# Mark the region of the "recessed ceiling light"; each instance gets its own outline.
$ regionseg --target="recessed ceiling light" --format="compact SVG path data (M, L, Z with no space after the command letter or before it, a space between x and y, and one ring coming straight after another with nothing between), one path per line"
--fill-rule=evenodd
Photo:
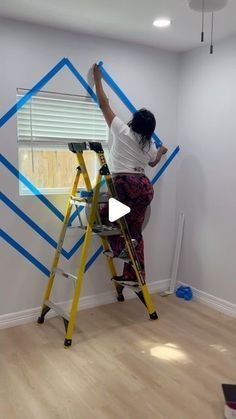
M158 19L154 20L153 25L156 27L161 28L165 28L170 26L171 24L171 20L168 18L156 18Z

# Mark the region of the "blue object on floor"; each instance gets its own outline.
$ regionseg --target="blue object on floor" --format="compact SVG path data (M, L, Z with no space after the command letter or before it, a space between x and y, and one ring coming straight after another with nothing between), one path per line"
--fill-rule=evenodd
M176 291L176 295L177 297L185 299L186 301L190 301L193 297L192 291L190 287L188 286L180 286Z

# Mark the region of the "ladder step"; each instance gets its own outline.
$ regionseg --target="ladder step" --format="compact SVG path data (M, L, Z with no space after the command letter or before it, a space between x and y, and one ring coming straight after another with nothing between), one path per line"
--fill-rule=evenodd
M139 288L139 283L137 282L138 283L134 283L130 285L127 283L124 284L124 283L120 281L115 279L116 278L112 278L112 282L113 281L117 284L118 284L123 287L132 289L133 290Z
M101 236L106 236L121 235L121 230L113 227L96 225L97 226L93 226L93 232Z
M70 320L70 316L69 313L65 312L62 308L50 300L45 300L44 304L48 307L49 307L53 310L60 316L69 321Z
M74 229L80 230L85 232L87 230L87 226L84 226L79 225L75 226L68 226L67 228L71 230ZM94 232L92 232L93 237L94 236L98 235L98 233Z
M93 196L93 192L85 191L80 191L80 196L71 196L71 203L75 204L73 205L78 205L82 203L91 203L92 201ZM109 201L110 195L104 192L101 192L99 196L97 204L107 203Z
M111 258L119 259L123 261L124 262L128 263L132 261L128 258L125 258L114 256L114 253L111 251L104 251L103 253L106 257Z
M78 206L82 205L86 205L88 202L89 201L85 198L83 198L71 196L71 198L70 202L75 205Z
M118 229L110 228L106 226L103 226L103 228L99 225L97 225L93 227L93 234L95 234L101 236L112 236L116 235L120 236L121 235L121 231ZM76 226L69 226L66 228L71 229L79 229L83 231L85 231L87 230L87 226L83 226L80 225Z
M73 279L71 280L76 281L77 279L78 278L74 275L70 273L64 271L60 268L55 268L54 271L54 273L58 274L66 278Z
M70 230L74 229L78 229L85 230L85 227L80 226L76 225L75 226L71 225L69 226L68 224L67 228Z

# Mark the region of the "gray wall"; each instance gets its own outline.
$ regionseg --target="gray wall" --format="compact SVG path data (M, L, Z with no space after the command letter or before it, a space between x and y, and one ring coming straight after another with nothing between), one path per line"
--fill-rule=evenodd
M236 36L216 44L214 55L209 56L207 48L200 48L185 54L181 58L181 71L178 110L179 141L182 147L182 151L179 161L177 180L177 205L178 211L183 210L186 216L186 222L179 276L180 280L217 297L236 303L236 269L235 260L236 238L236 178L235 174L236 158Z
M158 133L172 151L177 142L176 128L177 124L177 87L179 62L176 54L137 45L70 33L6 20L0 20L0 48L1 54L0 77L1 88L0 103L0 115L4 114L16 101L16 87L30 88L64 56L68 56L85 77L92 62L102 59L107 69L137 107L145 106L151 109L157 116ZM145 231L148 281L169 278L170 276L176 226L176 163L174 163L155 188L156 195L153 203L150 223ZM1 249L0 315L39 306L46 278L31 264L7 244L4 241ZM18 180L3 167L2 171L2 190L18 206L53 237L57 239L60 227L60 223L50 211L35 197L20 197L18 191ZM49 268L53 256L53 249L28 226L4 205L1 206L1 223L4 230ZM87 274L82 294L88 296L112 289L104 261L101 256ZM1 152L14 165L18 168L17 150L16 115L0 130ZM68 71L64 69L46 86L48 90L71 93L79 93L83 91L78 83ZM117 113L124 119L128 119L130 115L116 97L108 90L110 101ZM59 301L68 300L69 290L59 279L55 299ZM48 197L63 212L66 200L65 196L60 195ZM77 233L70 232L64 247L69 250L77 239ZM78 253L70 262L69 271L74 272L78 263ZM97 248L98 240L94 238L93 249ZM66 264L64 260L62 266Z

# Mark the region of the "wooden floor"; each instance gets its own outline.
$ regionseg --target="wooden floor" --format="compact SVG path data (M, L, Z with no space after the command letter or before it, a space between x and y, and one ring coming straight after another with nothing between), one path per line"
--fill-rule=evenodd
M57 318L47 320L44 325L30 324L0 331L0 419L111 419L115 418L150 419L223 419L223 397L220 383L236 383L236 321L194 302L185 302L173 296L164 298L154 296L160 316L158 321L149 321L145 311L139 300L132 300L83 311L79 314L78 325L71 348L66 350L63 346L64 337L63 322Z

